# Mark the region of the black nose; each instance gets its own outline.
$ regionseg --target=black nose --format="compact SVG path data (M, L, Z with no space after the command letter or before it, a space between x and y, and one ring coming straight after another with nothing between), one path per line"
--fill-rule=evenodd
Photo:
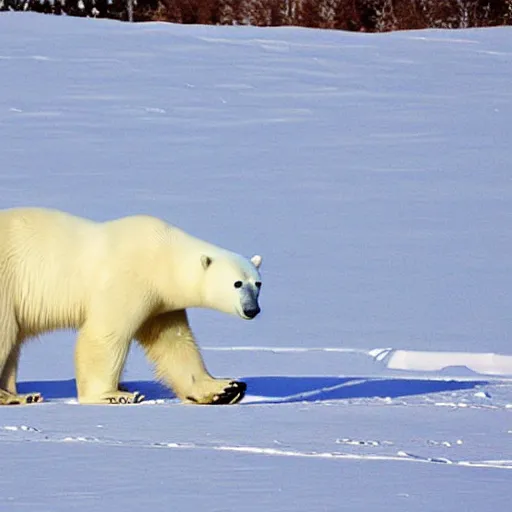
M256 308L244 309L244 315L251 319L258 315L260 312L261 311L259 307L258 306L254 307Z

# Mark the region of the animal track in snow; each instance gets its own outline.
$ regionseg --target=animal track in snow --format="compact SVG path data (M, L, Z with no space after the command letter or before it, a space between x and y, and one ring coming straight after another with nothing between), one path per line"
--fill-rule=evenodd
M451 460L447 458L441 457L427 457L418 455L403 451L396 452L398 456L410 459L424 462L428 462L442 464L459 464L459 462Z
M162 442L148 442L133 440L122 440L83 436L67 436L45 435L29 439L33 442L68 443L92 443L104 446L115 446L128 449L135 448L194 450L241 453L265 456L306 458L315 459L385 461L427 463L453 465L469 467L504 469L512 470L512 460L507 459L501 460L460 460L437 457L424 456L406 451L400 450L394 454L364 453L350 453L335 451L303 451L290 448L262 447L238 445L221 445L200 443ZM372 447L394 444L389 441L360 441L348 439L338 439L338 444L354 445ZM15 430L41 432L33 427L23 426L3 426L3 430ZM29 441L26 439L17 439L18 442Z
M443 441L427 440L427 442L426 442L428 446L437 446L448 447L459 446L463 444L463 442L461 439L457 439L457 440L452 442L448 441Z
M25 425L15 426L11 425L7 425L0 428L4 429L2 430L13 431L36 432L40 432L40 430L34 427L29 426Z
M74 437L68 436L61 440L64 442L101 442L101 440L97 438L93 437L79 436Z
M357 440L346 438L341 439L336 439L335 443L338 444L356 446L368 446L372 447L383 446L392 446L394 443L390 441L385 441L363 440Z

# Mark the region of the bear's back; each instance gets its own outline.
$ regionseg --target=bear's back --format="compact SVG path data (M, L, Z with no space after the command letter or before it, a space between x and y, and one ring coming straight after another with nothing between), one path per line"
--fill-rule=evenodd
M58 211L39 208L19 208L0 211L0 281L8 300L12 301L20 325L27 333L75 326L81 322L87 293L87 285L92 277L88 271L93 266L95 244L101 245L101 236L96 223Z

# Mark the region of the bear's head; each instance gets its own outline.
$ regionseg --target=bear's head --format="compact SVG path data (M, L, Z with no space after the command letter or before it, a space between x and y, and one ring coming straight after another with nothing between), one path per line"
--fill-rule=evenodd
M248 320L254 318L260 311L258 300L261 286L261 277L258 271L262 261L261 256L255 255L249 260L233 253L218 255L202 255L201 261L204 272L202 296L206 306L219 311L236 315Z

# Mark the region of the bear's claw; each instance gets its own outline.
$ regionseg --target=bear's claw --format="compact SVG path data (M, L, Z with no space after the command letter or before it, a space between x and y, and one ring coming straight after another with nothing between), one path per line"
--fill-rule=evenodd
M244 382L238 381L234 381L230 383L229 387L225 388L223 392L219 394L214 396L211 403L216 405L220 405L235 404L241 401L244 397L246 392L247 386Z
M43 400L40 394L36 393L35 394L31 394L25 395L25 403L29 404L34 403L36 403Z
M114 393L104 396L102 401L111 404L119 405L130 404L136 404L140 403L144 400L145 396L137 392L132 393L119 391L116 393Z

